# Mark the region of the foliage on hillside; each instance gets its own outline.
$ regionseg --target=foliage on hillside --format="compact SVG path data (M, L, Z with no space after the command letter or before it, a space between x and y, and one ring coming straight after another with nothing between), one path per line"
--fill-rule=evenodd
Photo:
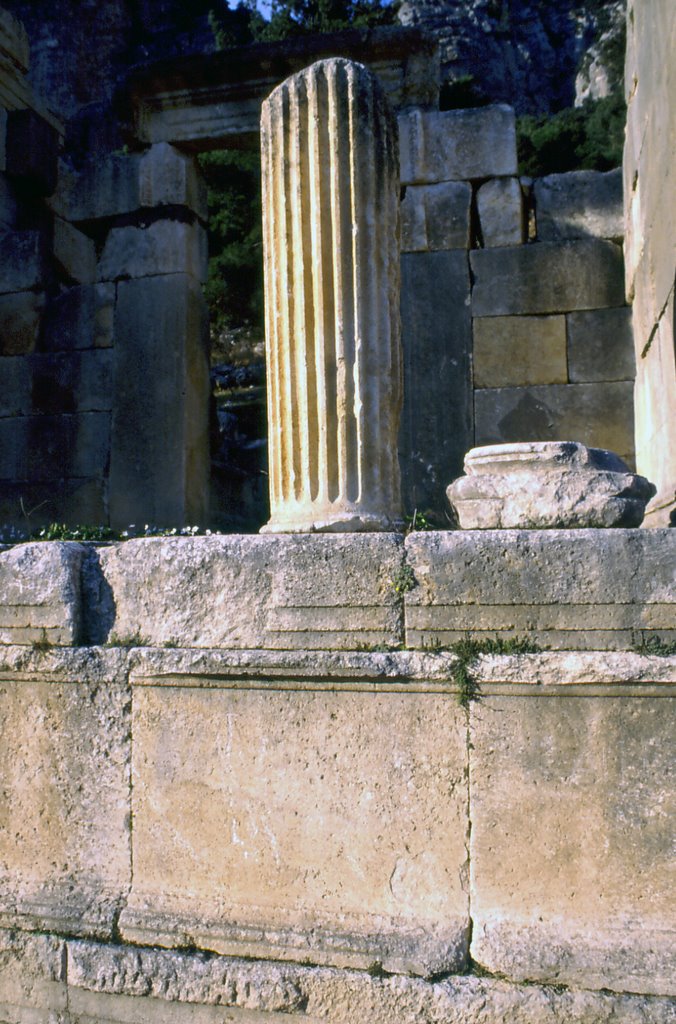
M626 111L623 95L617 94L605 98L588 100L579 107L568 108L555 114L541 117L523 116L517 119L517 141L520 173L535 176L581 169L606 171L621 165Z

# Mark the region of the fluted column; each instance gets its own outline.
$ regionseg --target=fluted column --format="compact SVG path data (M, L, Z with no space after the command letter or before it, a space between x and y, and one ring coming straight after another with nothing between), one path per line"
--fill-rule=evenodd
M329 59L317 63L284 81L263 104L261 125L271 521L262 530L272 532L389 530L397 527L400 516L400 490L397 443L402 384L399 314L399 180L397 126L376 78L361 65L342 59Z

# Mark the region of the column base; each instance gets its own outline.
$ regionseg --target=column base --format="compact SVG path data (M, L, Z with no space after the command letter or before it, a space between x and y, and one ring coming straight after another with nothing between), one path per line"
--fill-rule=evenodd
M260 533L350 533L373 532L402 532L404 528L403 519L382 515L350 511L326 515L317 514L297 515L286 518L272 516L269 522L260 528Z

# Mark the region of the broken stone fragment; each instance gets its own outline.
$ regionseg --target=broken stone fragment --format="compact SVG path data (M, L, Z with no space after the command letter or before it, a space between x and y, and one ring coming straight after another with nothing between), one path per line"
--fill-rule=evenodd
M529 442L487 446L473 449L465 456L464 467L466 475L453 482L447 489L447 496L458 517L461 529L533 529L637 527L642 523L646 504L655 492L654 485L643 477L631 473L625 463L615 454L603 449L589 448L577 442Z

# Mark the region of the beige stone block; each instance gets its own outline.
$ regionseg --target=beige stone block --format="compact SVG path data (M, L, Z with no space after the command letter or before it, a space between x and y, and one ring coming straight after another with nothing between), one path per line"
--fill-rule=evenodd
M476 199L481 231L481 235L484 247L512 246L522 244L525 240L525 224L523 202L523 196L518 178L495 178L481 185L477 192Z
M584 170L552 175L536 180L534 184L538 238L543 241L554 241L566 239L594 237L621 240L624 234L622 172L619 168L608 172Z
M129 884L129 693L122 679L123 656L117 651L82 650L65 660L47 650L33 650L0 662L0 701L4 726L0 762L3 791L0 805L0 925L73 934L110 937L115 915Z
M202 677L205 686L137 686L134 690L134 773L133 886L119 925L124 939L146 945L195 946L230 954L368 968L380 963L385 970L426 975L460 968L464 964L469 918L465 887L467 810L465 785L466 721L460 705L436 693L379 693L369 684L343 692L298 683L293 690L278 690L252 680L248 686L233 688Z
M673 700L489 697L471 713L472 771L471 893L473 920L472 955L481 966L514 979L555 983L576 987L668 995L673 993L673 925L668 908L673 869L667 823L674 810L668 782L668 734L673 725Z
M674 548L676 537L668 530L497 530L412 534L406 540L407 560L418 584L406 594L406 644L417 648L436 641L452 642L468 631L478 634L528 635L541 644L559 649L625 649L631 645L632 633L645 629L674 629Z
M503 104L488 107L464 110L438 111L409 110L399 115L401 184L427 183L483 177L513 175L517 173L515 118L513 109Z
M98 267L98 279L102 281L184 273L190 275L200 282L206 281L207 271L207 252L206 233L200 225L170 220L155 221L146 228L131 226L111 229L104 247Z
M540 316L524 317L514 316L510 317L482 317L473 319L473 364L474 386L478 388L561 383L567 383L566 322L564 316Z
M46 642L52 645L70 645L78 642L81 628L80 573L84 552L82 546L72 543L30 543L17 546L0 553L0 644Z
M21 356L33 351L37 342L45 300L44 293L28 291L0 296L0 356Z
M468 249L470 244L470 226L471 186L464 182L445 182L426 186L408 186L401 207L402 229L402 252Z
M54 257L66 276L76 283L83 284L89 284L94 282L96 278L96 253L94 241L62 219L57 216L54 220Z
M632 469L634 465L634 430L633 386L631 381L622 381L515 388L485 389L475 392L475 434L477 446L514 442L574 440L591 447L604 448L616 453Z
M11 1023L30 1024L43 1021L56 1024L66 1024L67 992L64 969L65 957L65 941L55 936L29 934L16 931L0 930L0 1019Z
M402 560L402 538L390 535L299 537L220 536L176 539L166 538L135 540L99 551L100 576L92 578L90 586L106 588L113 598L114 614L101 641L111 633L122 639L141 635L154 644L170 643L191 647L311 649L354 649L357 644L399 644L402 639L400 599L394 585Z
M542 242L534 245L477 250L470 253L470 260L475 279L472 297L472 309L475 316L538 314L624 305L624 274L621 248L610 241L597 238L557 243Z

